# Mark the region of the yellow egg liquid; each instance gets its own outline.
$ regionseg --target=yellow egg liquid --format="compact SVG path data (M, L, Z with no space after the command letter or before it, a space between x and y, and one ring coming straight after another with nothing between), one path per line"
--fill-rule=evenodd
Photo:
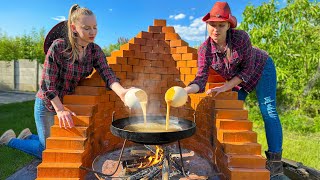
M142 123L139 123L130 125L124 127L124 130L134 131L135 132L173 132L182 130L181 127L174 125L170 125L167 129L166 125L157 123L148 123L146 124Z
M167 131L169 127L170 111L171 103L173 99L173 97L175 93L175 92L174 88L170 88L169 91L168 89L165 95L165 100L167 104L167 108L166 121L166 129Z
M143 91L140 90L140 91L135 92L135 94L139 101L141 106L144 119L144 124L148 123L147 122L146 115L146 110L148 99L147 94Z

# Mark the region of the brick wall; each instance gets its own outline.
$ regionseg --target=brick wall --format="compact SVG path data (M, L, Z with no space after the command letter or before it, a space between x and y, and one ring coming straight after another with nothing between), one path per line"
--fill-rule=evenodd
M55 124L51 129L51 134L47 141L47 148L43 154L43 161L38 167L38 179L45 178L68 178L83 179L86 172L79 169L80 165L91 167L92 160L99 154L122 147L123 140L111 134L110 129L113 111L115 119L125 118L129 116L129 110L117 96L114 92L105 90L105 84L97 72L93 72L87 79L83 80L76 89L75 94L64 96L64 106L78 114L74 119L76 127L70 130L60 129L56 117ZM264 167L265 160L261 155L261 145L257 143L257 135L252 130L252 123L248 120L248 112L243 109L243 102L237 100L237 92L223 92L214 98L203 93L190 95L187 104L182 107L171 109L171 115L191 120L196 116L196 133L192 137L182 140L182 146L195 151L216 165L217 170L222 173L221 179L269 179L269 173ZM153 26L149 26L148 31L141 31L126 44L122 45L119 51L113 52L107 61L116 74L121 80L121 84L126 87L132 86L144 89L147 93L149 98L148 107L148 114L157 115L166 115L166 104L164 100L164 95L168 88L175 86L186 86L194 79L197 71L197 51L180 38L173 27L166 26L166 20L154 20ZM226 81L211 70L206 89L220 85ZM141 111L135 110L130 115L141 115Z

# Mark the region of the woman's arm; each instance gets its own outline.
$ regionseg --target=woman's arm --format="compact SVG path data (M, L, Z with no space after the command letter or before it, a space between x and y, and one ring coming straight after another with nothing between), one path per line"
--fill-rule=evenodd
M233 77L230 81L226 82L223 86L213 88L206 91L206 94L210 94L214 92L216 92L216 95L215 93L214 97L218 95L219 93L227 91L231 89L241 83L243 81L238 77L237 76Z
M51 100L51 102L57 114L59 120L59 124L60 128L64 127L65 128L70 127L68 128L73 128L74 126L74 124L71 115L76 116L76 114L75 113L64 109L64 107L60 100L58 96L57 96Z

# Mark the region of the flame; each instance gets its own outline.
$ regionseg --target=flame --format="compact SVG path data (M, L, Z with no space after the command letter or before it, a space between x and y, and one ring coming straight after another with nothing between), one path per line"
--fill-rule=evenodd
M148 162L144 164L141 163L139 167L137 168L144 168L152 166L162 161L164 155L164 151L163 150L160 146L156 145L156 151L155 155L151 156L148 157Z

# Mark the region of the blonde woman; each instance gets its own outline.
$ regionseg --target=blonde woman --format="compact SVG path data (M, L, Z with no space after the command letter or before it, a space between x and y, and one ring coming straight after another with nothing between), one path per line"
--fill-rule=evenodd
M42 159L42 152L45 148L45 142L50 133L50 128L54 122L53 118L55 114L58 116L60 128L70 128L74 127L72 116L76 116L76 114L65 109L62 103L64 95L73 93L80 80L85 78L92 73L94 67L106 83L106 89L111 89L123 100L126 93L129 89L125 89L120 85L119 80L107 63L105 55L101 49L94 41L97 34L97 23L96 18L92 11L75 4L70 8L68 21L59 23L51 29L46 38L44 46L44 50L46 54L39 91L37 91L34 109L34 114L38 135L31 134L30 130L26 129L16 138L15 133L11 130L6 131L0 138L0 143L25 152Z

